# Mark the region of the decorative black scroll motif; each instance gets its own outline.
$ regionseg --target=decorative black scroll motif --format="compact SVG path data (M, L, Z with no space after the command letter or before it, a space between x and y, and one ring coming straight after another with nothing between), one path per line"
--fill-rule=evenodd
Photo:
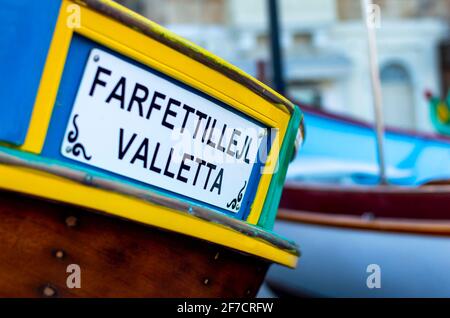
M240 207L240 204L243 198L243 192L247 184L247 182L246 180L243 186L240 190L237 197L232 200L232 201L226 204L227 208L230 208L236 211L239 211Z
M91 161L92 156L88 156L84 147L80 142L76 142L79 136L79 132L78 127L76 121L78 114L76 114L73 118L72 123L74 128L69 133L67 139L69 143L73 144L71 148L70 145L66 150L69 154L71 151L73 155L77 157L81 154L82 154L85 159L89 161L90 159Z

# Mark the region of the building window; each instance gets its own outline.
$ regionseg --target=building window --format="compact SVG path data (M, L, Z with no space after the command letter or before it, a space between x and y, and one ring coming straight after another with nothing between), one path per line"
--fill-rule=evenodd
M313 38L311 33L307 32L298 32L293 34L293 44L296 46L309 46L312 44L312 40Z
M416 119L414 97L414 91L410 74L406 68L401 63L389 63L382 68L381 75L383 102L383 107L384 119L386 126L403 128L408 129L416 129Z

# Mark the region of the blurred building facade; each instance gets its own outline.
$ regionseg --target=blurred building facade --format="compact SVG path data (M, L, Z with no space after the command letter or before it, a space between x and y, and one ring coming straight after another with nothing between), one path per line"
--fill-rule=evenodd
M366 33L359 0L279 0L284 61L284 74L288 84L290 97L324 109L371 121L373 116ZM374 2L381 8L380 26L377 30L379 57L386 125L425 131L432 131L428 110L428 104L422 93L427 89L439 94L444 94L443 71L441 67L440 46L449 35L450 0L379 0ZM247 72L267 82L270 78L270 70L267 66L270 60L266 0L121 0L122 3L242 68Z

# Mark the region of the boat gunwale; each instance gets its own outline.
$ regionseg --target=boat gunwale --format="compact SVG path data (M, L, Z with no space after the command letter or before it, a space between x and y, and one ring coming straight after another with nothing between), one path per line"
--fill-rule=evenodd
M96 174L59 164L53 164L42 161L26 159L22 157L5 152L0 149L0 164L9 166L26 168L34 171L47 173L51 175L75 182L79 184L141 200L153 204L165 207L201 220L216 224L249 237L259 240L276 248L295 256L300 256L298 245L294 242L278 236L274 233L240 220L236 219L202 206L195 205L158 194L151 190L138 187L102 177ZM240 250L237 246L235 249Z
M166 45L171 48L213 69L239 83L278 107L287 109L290 114L294 113L295 106L292 102L280 95L269 87L254 78L226 61L210 53L196 44L182 38L174 33L134 12L124 7L117 3L113 3L109 0L71 0L76 3L86 6L127 26Z
M320 184L295 182L296 181L287 181L284 186L284 188L294 189L299 189L307 191L328 192L353 193L372 193L382 195L398 194L411 195L447 194L450 195L450 185L443 184L441 185L425 185L417 187L413 187L390 185L378 185L374 186L358 185Z
M450 236L450 221L446 220L424 219L417 219L395 218L382 217L366 218L363 216L358 216L347 214L332 215L328 213L320 212L313 212L283 208L278 210L277 220L290 222L339 228L345 228L353 230L367 230L379 232L385 232L409 234L416 234L442 236Z
M292 100L300 107L305 114L309 114L321 117L321 118L334 120L344 124L348 124L362 128L373 129L373 125L368 121L349 116L347 115L330 112L326 110L320 109L315 108L315 107L293 99ZM412 137L421 139L427 141L447 143L450 143L450 137L440 134L433 132L425 132L409 129L397 127L387 126L385 128L385 133L395 134L401 136Z

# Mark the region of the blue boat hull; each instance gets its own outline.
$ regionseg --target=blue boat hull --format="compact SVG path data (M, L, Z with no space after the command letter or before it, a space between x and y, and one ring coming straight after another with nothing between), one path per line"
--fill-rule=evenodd
M372 127L364 123L309 110L302 105L305 115L306 131L307 137L301 151L289 167L287 179L293 181L358 184L369 185L379 183L375 134ZM385 157L387 168L387 176L390 184L401 185L418 185L436 179L450 179L450 139L442 136L414 133L390 129L386 130L385 137Z

